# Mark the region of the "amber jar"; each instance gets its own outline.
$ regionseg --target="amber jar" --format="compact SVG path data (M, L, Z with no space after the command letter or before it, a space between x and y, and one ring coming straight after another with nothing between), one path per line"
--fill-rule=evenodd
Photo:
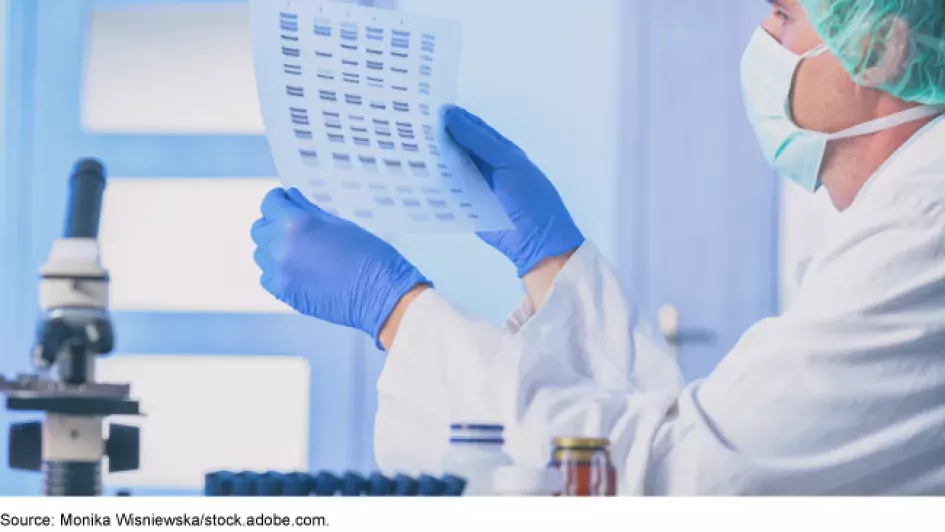
M553 443L553 451L549 466L560 471L562 480L562 490L554 494L557 496L616 496L617 486L617 474L611 458L609 440L592 438L556 438Z

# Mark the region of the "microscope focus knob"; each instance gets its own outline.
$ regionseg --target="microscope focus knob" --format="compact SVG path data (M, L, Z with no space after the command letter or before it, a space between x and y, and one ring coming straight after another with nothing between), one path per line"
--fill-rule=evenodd
M8 464L11 469L29 471L40 471L42 467L42 422L24 422L10 425L9 434L9 443Z
M109 472L115 472L136 471L140 465L140 431L138 427L115 424L109 424L109 437L106 443L105 452L109 459Z

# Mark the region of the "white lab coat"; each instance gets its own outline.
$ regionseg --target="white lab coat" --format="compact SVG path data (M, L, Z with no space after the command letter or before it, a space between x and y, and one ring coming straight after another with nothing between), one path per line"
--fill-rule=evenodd
M510 454L521 463L540 465L547 461L552 436L609 436L624 494L945 494L945 117L940 117L913 138L868 182L851 207L842 214L807 267L796 301L782 316L762 321L749 329L708 378L685 386L662 344L640 326L631 301L624 298L610 267L591 243L585 244L562 270L543 307L535 314L526 305L514 312L504 330L462 314L431 290L420 296L407 311L378 384L379 404L375 433L376 459L384 471L436 472L448 440L450 421L502 422L506 427Z

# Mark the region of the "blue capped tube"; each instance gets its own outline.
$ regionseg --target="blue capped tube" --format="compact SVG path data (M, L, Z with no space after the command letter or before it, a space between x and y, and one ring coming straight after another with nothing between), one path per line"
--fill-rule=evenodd
M394 480L395 488L395 495L403 497L406 496L417 496L419 492L419 485L416 479L401 474L396 476Z
M320 472L314 479L314 495L324 497L333 496L342 488L342 480L330 473L326 472Z

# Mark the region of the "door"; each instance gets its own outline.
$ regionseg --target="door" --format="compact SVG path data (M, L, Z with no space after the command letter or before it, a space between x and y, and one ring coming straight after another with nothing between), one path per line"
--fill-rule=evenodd
M778 312L778 181L761 157L742 104L739 69L740 58L750 36L767 14L768 5L750 0L739 0L722 8L697 0L682 0L670 2L642 1L624 3L625 87L623 168L626 176L620 196L626 198L624 238L619 263L629 292L667 337L688 380L705 377L752 323Z

